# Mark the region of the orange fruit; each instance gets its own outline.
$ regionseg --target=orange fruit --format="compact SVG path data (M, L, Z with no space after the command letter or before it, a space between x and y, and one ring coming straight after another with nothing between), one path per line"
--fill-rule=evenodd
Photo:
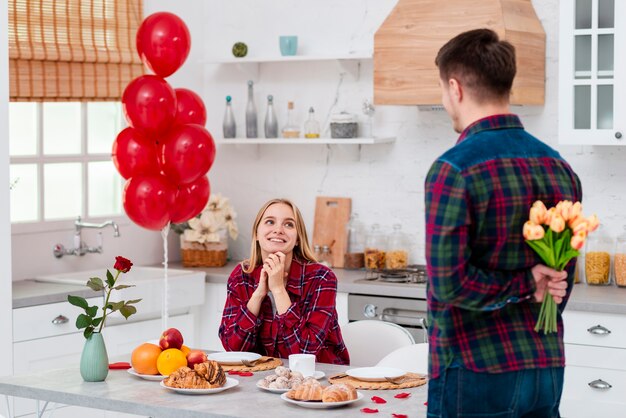
M162 352L158 357L156 365L159 373L162 375L166 376L172 373L180 368L180 367L187 366L187 360L185 354L181 350L177 349L167 349Z
M140 374L155 375L159 374L157 367L157 360L162 351L160 347L157 345L149 343L144 343L134 349L131 356L131 365L136 372Z
M180 349L185 355L185 356L189 356L188 355L191 350L190 348L184 345L182 345Z

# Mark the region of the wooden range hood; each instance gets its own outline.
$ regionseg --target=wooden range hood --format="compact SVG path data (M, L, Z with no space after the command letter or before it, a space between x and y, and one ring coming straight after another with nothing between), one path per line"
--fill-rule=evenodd
M438 50L449 40L461 32L479 28L490 28L516 47L517 73L514 81L511 104L544 105L545 69L545 33L530 0L400 0L374 36L374 103L382 105L441 105L441 95L438 83L439 73L434 61Z

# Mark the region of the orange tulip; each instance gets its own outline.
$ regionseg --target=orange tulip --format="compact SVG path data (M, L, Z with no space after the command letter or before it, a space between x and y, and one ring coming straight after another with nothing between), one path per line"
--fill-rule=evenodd
M544 206L543 208L534 206L530 208L530 213L529 217L530 221L534 223L535 224L540 225L544 222L547 211Z
M582 204L578 201L573 204L573 205L570 212L570 221L580 216L582 216Z
M586 223L586 220L582 214L579 214L575 217L571 217L567 223L569 227L573 230L579 225L584 222Z
M546 225L550 225L552 218L555 214L556 213L556 209L555 207L551 207L546 213L544 217L544 221L543 224Z
M527 240L537 240L543 238L545 233L544 228L540 225L538 225L530 221L526 221L523 227L523 237Z
M589 225L588 220L583 218L583 219L574 226L569 226L571 227L574 234L576 234L582 231L586 233L590 232L589 231Z
M559 212L565 222L569 220L571 216L571 212L573 205L574 204L570 201L565 200L558 203L556 208L557 212Z
M563 217L559 214L555 214L552 218L549 226L551 230L557 233L558 233L562 232L565 228L565 221Z
M593 215L592 215L587 218L588 226L588 232L592 232L596 230L598 228L599 224L599 220L595 214Z
M581 231L578 233L573 235L570 241L570 244L573 249L578 250L579 250L584 246L585 242L586 235L586 231Z

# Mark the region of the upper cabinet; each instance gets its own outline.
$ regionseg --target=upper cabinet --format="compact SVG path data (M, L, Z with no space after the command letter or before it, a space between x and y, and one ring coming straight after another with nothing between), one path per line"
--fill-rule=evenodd
M624 117L626 110L626 0L560 0L559 107L559 142L565 144L594 145L626 145L626 121Z
M540 105L544 103L545 71L545 33L530 0L484 0L471 2L466 0L400 0L377 31L374 38L374 100L376 104L411 105L427 105L440 104L439 73L434 61L438 51L447 41L462 32L478 28L491 28L515 46L517 58L517 74L514 81L511 102L515 104Z

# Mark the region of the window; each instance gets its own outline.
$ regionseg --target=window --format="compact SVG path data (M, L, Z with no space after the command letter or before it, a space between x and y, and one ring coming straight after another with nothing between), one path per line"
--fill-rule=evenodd
M123 127L124 122L120 102L10 102L9 107L9 133L11 194L11 223L30 223L72 219L80 215L84 218L122 215L122 197L123 179L117 172L111 160L111 147L116 136Z

